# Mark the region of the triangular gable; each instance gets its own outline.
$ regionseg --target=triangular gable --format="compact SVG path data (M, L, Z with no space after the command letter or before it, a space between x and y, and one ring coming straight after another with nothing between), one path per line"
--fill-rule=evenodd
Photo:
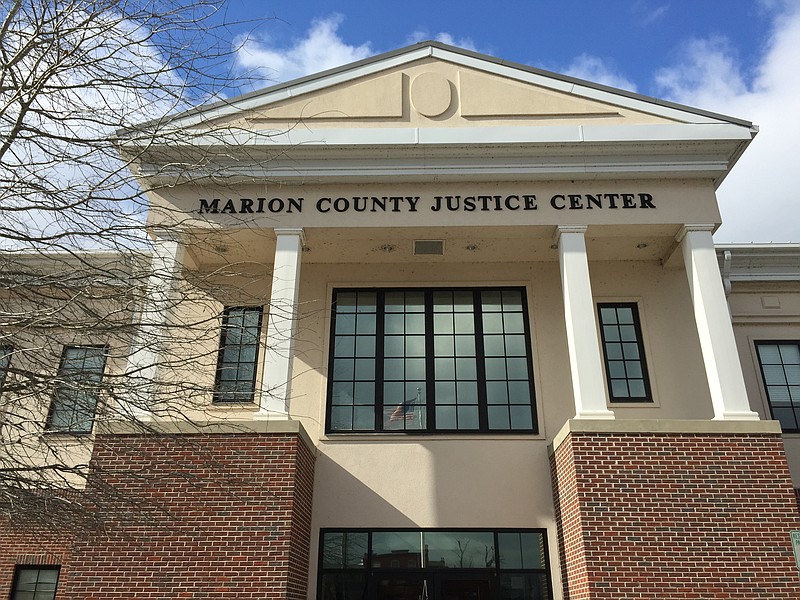
M750 128L749 122L533 68L435 42L425 42L415 45L181 114L172 119L173 127L196 127L209 122L274 122L278 124L300 120L341 123L365 120L365 125L380 126L382 120L394 126L411 111L437 121L430 126L440 125L453 116L469 119L560 119L625 117L629 124L657 123L732 124Z
M380 179L460 177L479 174L483 177L589 177L601 175L661 176L665 173L712 179L718 186L758 130L748 122L516 64L434 42L426 42L197 109L117 134L120 148L137 163L139 177L173 182L178 172L166 164L200 160L219 176L318 181L347 177ZM154 141L147 126L163 135Z

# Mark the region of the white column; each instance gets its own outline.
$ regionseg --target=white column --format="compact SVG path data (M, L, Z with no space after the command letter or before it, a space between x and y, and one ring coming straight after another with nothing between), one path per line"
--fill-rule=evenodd
M558 246L568 345L574 398L576 410L576 418L593 419L614 419L614 412L607 409L604 382L604 374L597 328L596 313L592 295L588 266L585 239L586 226L558 226L555 235Z
M141 420L150 420L155 402L154 397L155 385L159 364L162 359L162 348L165 334L164 327L169 317L174 300L173 295L173 286L175 279L179 277L184 255L184 247L177 236L164 232L154 240L146 291L146 296L142 304L139 324L131 348L126 367L126 385L124 397L119 406L122 417L131 417Z
M693 304L695 317L714 413L714 419L759 420L758 414L750 410L743 375L712 237L713 225L685 225L676 238L681 246Z
M255 418L288 417L290 398L295 335L297 330L297 307L302 248L304 244L304 234L301 228L294 229L275 229L276 241L270 304L268 308L268 322L261 391L260 409Z

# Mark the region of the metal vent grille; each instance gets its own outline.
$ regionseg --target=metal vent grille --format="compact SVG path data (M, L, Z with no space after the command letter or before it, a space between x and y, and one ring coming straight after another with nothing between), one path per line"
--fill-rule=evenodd
M444 251L444 240L414 240L414 255L443 255Z

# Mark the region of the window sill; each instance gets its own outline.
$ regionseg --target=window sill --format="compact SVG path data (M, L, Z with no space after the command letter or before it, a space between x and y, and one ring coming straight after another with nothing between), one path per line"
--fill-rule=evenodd
M502 440L522 440L526 441L537 440L545 440L546 436L541 433L526 432L512 433L493 433L481 432L457 433L449 432L445 433L429 432L412 433L366 432L351 433L347 432L337 433L332 432L323 434L318 439L322 442L337 442L391 441L400 442L441 441L452 441L456 440L463 441L491 440L495 441Z

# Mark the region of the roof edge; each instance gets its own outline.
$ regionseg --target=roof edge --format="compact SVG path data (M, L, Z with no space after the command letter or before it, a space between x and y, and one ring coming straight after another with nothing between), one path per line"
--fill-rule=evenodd
M746 120L621 89L499 58L435 41L429 40L382 53L357 61L298 78L234 97L209 104L201 105L173 115L144 122L136 126L120 129L115 132L115 137L124 137L129 134L156 125L162 126L225 107L233 108L237 105L256 98L357 69L408 54L417 53L421 50L428 49L428 56L434 56L436 50L465 57L576 85L671 109L682 111L708 118L720 120L757 131L752 122Z

